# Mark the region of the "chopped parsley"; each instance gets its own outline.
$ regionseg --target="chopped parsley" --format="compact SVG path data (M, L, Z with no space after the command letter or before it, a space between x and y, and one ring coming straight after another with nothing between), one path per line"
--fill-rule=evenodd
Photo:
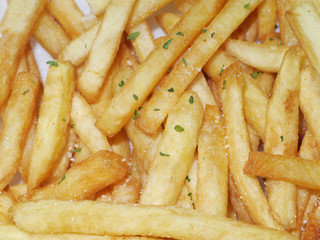
M225 88L226 80L223 81L223 85L222 89L225 90Z
M280 28L279 27L276 23L275 28L276 29Z
M142 106L138 108L139 112L143 107Z
M260 74L264 73L262 72L256 71L251 74L252 78L256 79L259 75Z
M76 149L71 150L71 152L81 152L82 149L80 148Z
M168 69L168 73L170 73L172 69L170 66Z
M248 3L244 5L244 8L249 9L249 3Z
M67 120L64 118L61 120L65 122Z
M184 36L185 35L181 32L177 32L176 35L180 36Z
M173 90L172 86L169 90L168 88L168 92L174 92L174 88Z
M172 39L169 39L168 41L163 44L163 48L166 49L168 49L170 44L172 41Z
M138 96L135 94L133 94L133 98L136 100L138 100Z
M71 124L71 128L75 128L73 127L77 124L72 123L74 124Z
M120 83L119 82L119 87L123 87L125 83L124 82L122 79Z
M190 192L189 191L188 196L192 196L192 193Z
M133 120L136 120L140 115L140 113L135 109L134 113Z
M35 83L32 79L31 82L31 83Z
M85 48L87 48L87 43L85 43Z
M221 76L223 71L224 71L224 63L219 74L219 76Z
M128 40L136 40L136 39L140 34L140 32L134 32L132 33L128 36L127 37Z
M184 130L184 128L179 125L175 125L174 130L178 132L183 132Z
M171 155L160 152L159 154L162 156L169 157Z
M187 63L185 59L185 58L182 57L182 61L185 67L187 64Z
M269 41L273 41L275 39L273 38L269 38Z
M191 180L188 176L187 174L186 178L187 182L190 182Z
M215 34L215 32L212 32L211 34L211 38L213 38Z
M23 95L24 95L30 91L30 89L25 90L22 94Z
M203 28L202 31L204 33L208 32L207 31L207 29Z
M194 99L192 95L191 95L189 99L189 103L192 104L194 103Z
M160 109L158 108L154 108L153 111L160 111Z
M58 66L58 63L54 61L47 61L46 63L51 65L52 66Z
M283 142L284 138L283 136L280 136L281 142Z
M63 181L64 181L66 177L65 174L64 174L61 179L58 183L58 185Z

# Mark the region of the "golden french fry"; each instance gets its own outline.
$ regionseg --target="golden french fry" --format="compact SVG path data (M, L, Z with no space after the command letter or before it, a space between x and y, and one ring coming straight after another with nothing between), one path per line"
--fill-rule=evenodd
M191 166L196 145L196 139L202 122L203 112L203 108L200 100L198 96L195 92L189 91L182 95L177 104L169 115L163 134L162 138L159 143L152 163L148 175L146 185L140 198L140 204L171 205L175 204L179 196L182 186Z
M182 208L186 208L193 209L193 202L191 197L190 194L189 190L186 184L184 184L181 191L175 206L178 207Z
M256 41L258 33L258 27L257 16L256 11L255 11L251 13L238 28L243 35L244 33L244 40L251 42L252 42Z
M183 14L185 14L192 6L194 4L200 0L175 0L173 1L177 9Z
M224 113L226 129L227 129L227 141L229 146L228 150L229 154L229 170L234 183L234 185L245 208L251 218L256 224L278 229L282 229L282 227L272 216L271 211L257 178L245 175L243 169L248 158L250 150L248 135L246 128L243 109L243 103L242 86L244 81L241 69L238 63L233 64L223 71L219 87L221 90L221 97Z
M52 184L34 191L30 193L32 200L49 199L74 200L88 199L94 194L106 187L117 182L127 174L128 165L127 167L126 161L123 157L110 151L102 150L92 155L84 161L73 166L65 173L61 179Z
M24 144L27 137L29 128L31 124L38 94L39 86L39 78L33 74L24 72L19 74L14 86L3 117L3 121L0 133L0 185L1 190L6 187L14 176L18 168L23 150Z
M319 237L320 221L320 205L318 202L309 216L307 221L302 240L314 240L318 238Z
M14 205L15 201L15 200L11 194L7 192L3 191L1 191L0 194L0 214L2 214L8 217L10 217L9 213L9 209Z
M181 17L177 14L171 13L172 12L168 12L160 14L155 17L158 23L163 30L168 34L179 21Z
M26 58L28 66L28 71L36 75L41 79L41 77L40 72L31 47L28 45L25 50ZM40 93L41 93L43 89L43 85L41 81L40 81L39 85L40 83L39 89L40 87Z
M257 8L258 24L259 28L258 39L260 41L264 41L268 35L274 32L274 28L276 23L277 14L276 16L277 7L276 4L276 0L266 0Z
M47 11L49 12L52 17L56 19L69 36L71 39L75 38L81 34L84 30L81 21L84 15L83 14L77 6L74 0L50 0L46 6Z
M283 58L285 54L289 47L281 46L274 46L265 44L261 44L236 40L231 39L226 42L225 46L227 51L232 55L244 63L248 65L263 71L270 72L278 72Z
M50 173L58 159L59 155L64 147L66 142L66 133L68 124L70 120L70 114L75 84L75 74L73 66L70 62L65 62L60 61L56 62L53 62L49 69L45 84L44 93L40 109L38 122L29 169L28 176L28 190L34 189L50 175Z
M26 195L27 193L27 184L25 183L19 183L21 184L14 185L9 187L9 191L12 196L13 196L15 200L19 200L19 197L23 195Z
M131 155L131 151L128 137L123 129L118 134L113 137L114 138L109 139L110 141L112 151L124 157L128 160L130 159Z
M287 17L293 29L296 36L301 44L301 45L312 65L317 69L318 73L320 73L320 54L318 50L320 46L319 44L320 40L320 34L314 30L320 23L320 14L317 9L311 1L299 4L299 1L296 5L295 4L287 15Z
M9 95L13 80L17 70L19 63L27 44L28 43L32 28L37 18L43 9L47 1L45 0L25 0L27 1L11 0L1 22L0 27L0 76L0 109Z
M76 148L74 149L82 149L80 150L74 150L73 158L72 165L76 164L81 162L90 156L92 153L86 145L79 139L78 139L76 144L75 145Z
M317 191L311 193L310 198L304 213L302 220L302 225L300 229L301 229L300 236L300 238L302 238L306 224L308 221L309 216L313 210L316 205L317 205L319 198L319 192Z
M275 79L275 74L268 72L261 72L257 71L252 73L252 76L256 76L256 81L260 88L269 96L271 93ZM258 76L255 75L258 74Z
M228 192L228 161L226 145L225 132L223 127L222 118L220 114L220 111L217 106L206 105L204 120L199 134L198 145L198 158L197 181L197 193L195 205L196 209L219 216L227 216Z
M105 10L107 6L110 2L112 0L87 0L88 3L92 12L96 15L98 15L102 14L104 10Z
M87 101L91 103L96 101L101 87L114 59L119 48L122 34L128 20L131 11L136 0L119 0L117 1L112 1L107 7L98 32L94 40L87 60L85 64L84 69L77 82L78 88Z
M189 240L198 239L204 239L213 240L220 236L231 239L253 239L257 240L276 239L283 240L288 239L292 240L296 238L288 233L276 230L248 224L242 222L182 208L168 207L144 206L138 205L112 204L104 202L80 201L64 201L44 200L35 202L24 202L16 204L12 212L13 218L19 228L28 232L47 233L58 233L62 232L83 233L90 234L94 232L98 234L125 235L155 236Z
M57 58L62 49L68 44L70 40L69 38L58 24L51 18L49 14L44 11L45 12L42 12L35 24L32 30L32 34L35 39L50 53L53 58Z
M224 0L211 0L207 1L201 0L186 14L181 19L174 29L164 40L164 44L159 43L140 67L124 86L119 93L115 95L109 103L97 122L97 126L108 136L112 136L116 134L128 120L137 108L141 105L157 84L167 70L180 54L185 50L192 40L211 19L212 17L216 15L222 6ZM175 35L178 31L184 34L184 36ZM134 94L137 98L133 98Z

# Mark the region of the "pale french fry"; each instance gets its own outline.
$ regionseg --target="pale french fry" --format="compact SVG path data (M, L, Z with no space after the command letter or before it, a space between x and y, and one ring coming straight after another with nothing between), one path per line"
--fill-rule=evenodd
M45 0L25 0L27 1L11 0L1 22L0 27L0 76L0 108L2 107L9 95L13 80L17 70L19 63L27 44L28 43L32 28L36 20L43 9L47 1Z
M96 15L98 16L98 15L102 14L104 10L105 10L107 6L110 2L112 0L87 0L88 3L92 12Z
M276 16L277 7L276 4L276 0L266 0L257 8L258 24L259 28L258 39L260 41L264 41L268 35L274 32L274 28L276 23L277 14Z
M251 127L247 125L247 129L249 138L249 142L251 151L257 151L259 147L260 142L260 138L257 132Z
M228 161L226 145L225 132L223 127L222 118L220 114L220 111L217 106L206 105L204 120L199 134L198 153L197 185L197 193L195 205L195 208L201 211L207 212L219 216L227 216L228 192Z
M26 183L22 183L20 184L14 185L9 187L9 191L14 198L15 200L19 200L19 197L22 195L26 195L27 193L27 185Z
M172 12L168 12L160 14L155 17L157 21L160 26L167 34L172 31L173 28L180 19L181 18L178 14L170 13Z
M190 193L186 184L184 184L175 206L178 207L182 208L193 209L193 202L191 198L193 196L189 196L190 194Z
M220 96L219 90L215 81L211 79L210 78L208 84L212 93L212 95L213 95L218 107L219 107L220 110L222 110L222 106Z
M147 173L144 166L144 162L139 158L138 157L135 151L135 149L133 149L132 157L131 158L131 162L135 162L137 166L137 171L139 175L139 178L140 184L142 188L143 189L146 183Z
M183 14L187 12L192 6L195 3L199 1L200 0L175 0L173 1L177 9Z
M177 104L169 115L163 134L162 138L159 143L152 163L148 173L147 182L143 192L140 198L140 204L171 205L175 204L179 196L182 186L191 166L196 145L196 139L202 122L203 112L203 108L200 100L198 96L195 92L189 91L182 95Z
M318 111L318 104L320 97L320 93L319 89L320 85L320 79L319 75L315 69L311 66L306 66L301 69L300 77L301 77L299 97L299 102L301 110L302 111L308 127L316 143L318 150L320 150L320 134L319 127L320 125L318 120L320 116L320 111Z
M230 199L228 202L227 215L227 217L233 219L233 220L237 220L237 213L236 213L234 208L233 207L230 202Z
M290 1L292 0L276 0L277 10L277 15L279 23L279 26L275 24L275 28L279 27L281 31L280 30L281 43L285 46L298 46L299 44L295 34L290 26L289 22L286 18L286 12L290 11L291 10L291 6Z
M87 146L92 153L94 153L100 150L111 150L111 147L106 136L103 135L95 126L96 118L90 106L85 100L79 93L75 93L72 100L71 119L72 125L75 132L80 138L83 143Z
M314 240L318 238L319 236L319 232L320 226L319 221L320 223L320 206L319 201L314 208L311 214L309 214L308 220L306 224L306 226L304 230L304 234L302 240Z
M55 65L49 67L49 71L46 80L45 88L40 110L38 122L29 169L28 176L28 190L31 190L35 188L48 177L58 159L59 155L64 147L66 142L66 133L68 124L70 120L70 115L72 100L75 84L75 74L73 66L70 62L65 62L60 61L52 63Z
M32 34L35 39L50 53L53 58L57 58L62 49L68 44L70 40L69 38L59 25L51 18L49 14L44 11L43 11L36 22L32 30Z
M157 91L153 95L152 97L142 110L140 118L135 123L137 127L149 134L151 134L157 130L169 112L172 106L176 103L178 99L205 64L220 46L260 2L258 1L249 2L250 8L248 9L242 7L248 2L234 1L229 1L213 21L206 27L206 31L201 34L192 45L189 52L188 50L173 69ZM223 21L231 12L235 12L238 14L230 21ZM161 110L154 112L155 107Z
M204 1L202 0L197 3L188 13L183 16L172 32L164 40L165 44L158 44L152 52L119 93L114 96L105 109L103 115L97 120L97 126L108 136L112 136L116 134L128 120L137 108L141 105L157 84L161 78L178 56L185 50L192 40L211 19L212 17L216 15L221 8L224 1L222 0L214 0ZM182 32L184 36L175 35L178 32ZM137 100L133 99L133 94L137 96Z
M84 15L83 14L78 7L74 1L75 0L50 0L46 6L47 11L49 12L52 17L56 19L69 36L69 37L73 39L80 35L84 30L81 21Z
M33 74L24 72L19 74L14 86L5 111L4 113L2 125L0 133L0 166L1 164L0 173L0 189L2 190L11 180L14 176L18 168L23 150L24 144L27 137L29 128L31 124L38 94L39 86L39 78Z
M256 71L258 72L254 72L250 75L254 76L257 74L259 75L256 77L256 81L260 88L269 96L271 93L275 79L275 74L267 72L263 72Z
M2 213L0 213L0 225L13 225L14 223L10 217L11 216L6 215Z
M8 217L10 217L9 214L9 209L14 205L15 201L15 200L11 194L7 192L3 191L1 191L0 194L0 213Z
M290 11L287 15L287 17L294 31L294 32L307 56L314 68L320 73L320 54L318 50L320 46L319 44L320 40L320 34L316 31L315 33L314 29L320 24L320 14L312 2L306 2L300 4L298 3L292 7Z
M28 71L36 75L41 79L41 77L40 72L31 47L28 45L25 50L26 58L28 66ZM43 85L41 81L40 82L40 87L39 85L40 91L41 94L43 92ZM40 96L41 97L43 95L40 95Z
M123 129L118 134L113 137L114 138L109 139L110 141L112 151L124 157L128 160L130 159L131 155L131 151L128 137Z
M268 102L266 120L266 136L264 148L265 152L275 154L285 154L296 155L298 148L299 99L300 77L299 79L301 56L297 47L291 47L287 52L284 57L272 91L272 95ZM287 230L296 228L296 204L297 191L295 186L291 184L279 181L267 180L266 183L268 201L275 217Z
M248 158L250 150L243 110L243 105L242 86L244 81L239 64L235 63L224 70L221 76L221 80L219 87L221 90L221 97L224 113L226 129L227 129L227 141L229 146L228 150L229 154L229 170L234 183L234 185L245 208L251 218L256 224L278 229L282 229L282 227L272 216L271 211L257 178L245 175L243 172L243 168Z
M285 54L289 47L281 46L275 46L242 41L238 40L229 40L225 45L227 52L232 55L244 63L248 65L263 71L270 72L278 72L283 58Z
M285 181L307 188L318 190L320 190L319 178L320 168L320 164L318 160L314 161L301 158L290 155L277 155L260 152L250 152L249 159L243 171L247 174L252 174L268 178Z
M12 212L13 218L19 228L28 232L47 233L57 233L62 232L83 233L90 234L94 232L98 234L123 235L155 236L189 240L198 239L204 239L213 240L220 236L231 239L254 239L258 240L275 239L283 240L288 239L292 240L297 238L285 232L248 224L226 218L204 213L197 212L193 210L171 207L164 207L117 204L112 204L103 202L81 201L64 201L45 200L34 202L24 202L16 204Z
M87 199L94 194L106 187L117 182L127 174L128 167L124 158L119 155L106 150L102 150L92 155L85 160L71 167L60 180L58 180L54 183L45 187L38 189L30 193L32 200L47 199L76 200Z
M196 154L195 154L190 170L186 178L185 183L186 184L189 191L189 193L187 194L191 195L191 198L193 202L196 202L197 190L197 166L198 160Z
M123 31L126 25L131 11L136 0L118 0L116 1L112 1L107 7L98 32L94 40L89 54L88 59L85 63L84 69L77 81L77 86L79 90L88 102L91 103L96 101L100 90L107 74L118 51Z

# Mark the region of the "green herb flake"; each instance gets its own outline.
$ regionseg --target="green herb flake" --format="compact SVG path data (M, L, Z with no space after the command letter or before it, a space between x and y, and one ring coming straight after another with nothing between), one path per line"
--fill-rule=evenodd
M168 69L168 73L170 73L172 69L170 66Z
M31 82L31 83L35 83L32 79Z
M58 183L58 185L63 181L64 181L66 177L65 174L64 174L61 179Z
M81 152L82 149L80 149L82 148L74 149L70 151L74 153L75 152Z
M275 39L273 38L269 38L269 41L273 41Z
M172 41L172 39L170 39L165 43L163 44L163 48L166 49L168 49L170 44Z
M58 66L58 63L54 61L47 61L46 63L51 65L52 66Z
M279 46L283 45L282 44L282 41L280 39L279 41Z
M67 120L64 118L61 120L65 122Z
M264 177L261 179L264 181L266 181L266 178Z
M184 36L185 35L181 32L177 32L176 35L180 36Z
M139 112L143 107L142 106L138 108Z
M249 8L249 3L245 4L244 7L245 9L249 9L250 7Z
M191 180L187 174L186 179L186 181L188 182L192 181Z
M121 81L118 85L120 86L118 87L123 87L125 83L124 82L122 79Z
M158 108L154 108L153 111L160 111L160 109Z
M185 58L182 57L182 61L185 67L187 64L187 63L185 59Z
M224 63L220 71L219 76L221 76L223 71L224 71Z
M159 152L160 156L170 157L169 156L171 155L167 154L160 152L160 154Z
M260 74L264 73L262 72L256 71L251 74L252 78L256 79L259 75Z
M136 109L134 112L133 120L136 120L140 115L140 114Z
M203 28L202 31L204 33L208 32L207 31L207 29Z
M168 88L168 92L174 92L174 88L173 90L172 86L169 90Z
M22 94L23 95L24 95L30 91L30 89L25 90Z
M280 136L281 142L283 142L284 138L283 136Z
M280 28L279 27L276 23L275 28L276 29Z
M211 34L211 38L213 38L215 34L215 32L212 32Z
M71 128L74 128L76 124L72 123L74 124L71 124Z
M174 130L178 132L183 132L184 130L184 128L179 125L175 125Z
M85 48L87 48L87 43L85 43Z
M128 36L127 37L128 40L136 40L136 39L140 34L140 32L134 32L132 33Z
M194 103L194 99L192 95L191 95L189 99L189 103L192 104Z
M133 98L137 101L138 100L138 96L135 94L133 94Z
M192 196L192 193L190 192L189 191L188 196Z
M221 89L225 90L226 79L225 81L224 79L223 84L223 88Z

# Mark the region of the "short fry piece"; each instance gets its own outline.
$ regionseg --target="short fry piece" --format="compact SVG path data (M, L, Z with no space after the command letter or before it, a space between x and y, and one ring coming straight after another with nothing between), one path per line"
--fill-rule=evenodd
M309 217L305 227L304 234L302 240L315 240L319 238L320 222L320 206L319 201L310 215L309 213Z
M87 0L88 3L92 12L97 16L103 13L103 12L106 8L108 4L109 4L111 0Z
M257 8L258 32L259 30L258 36L258 40L263 41L265 40L268 35L274 32L274 29L276 22L277 15L276 14L277 7L276 4L276 0L266 0Z
M39 78L34 74L24 72L19 74L16 82L15 83L4 114L2 126L0 132L0 190L2 190L11 180L14 176L18 168L23 150L23 149L33 117L33 113L35 108L39 89Z
M48 177L56 162L66 142L66 134L67 128L70 118L71 107L75 84L75 74L73 66L70 62L65 62L60 61L56 62L58 66L50 66L45 85L43 98L41 104L39 116L30 164L28 176L28 190L32 190L36 187Z

